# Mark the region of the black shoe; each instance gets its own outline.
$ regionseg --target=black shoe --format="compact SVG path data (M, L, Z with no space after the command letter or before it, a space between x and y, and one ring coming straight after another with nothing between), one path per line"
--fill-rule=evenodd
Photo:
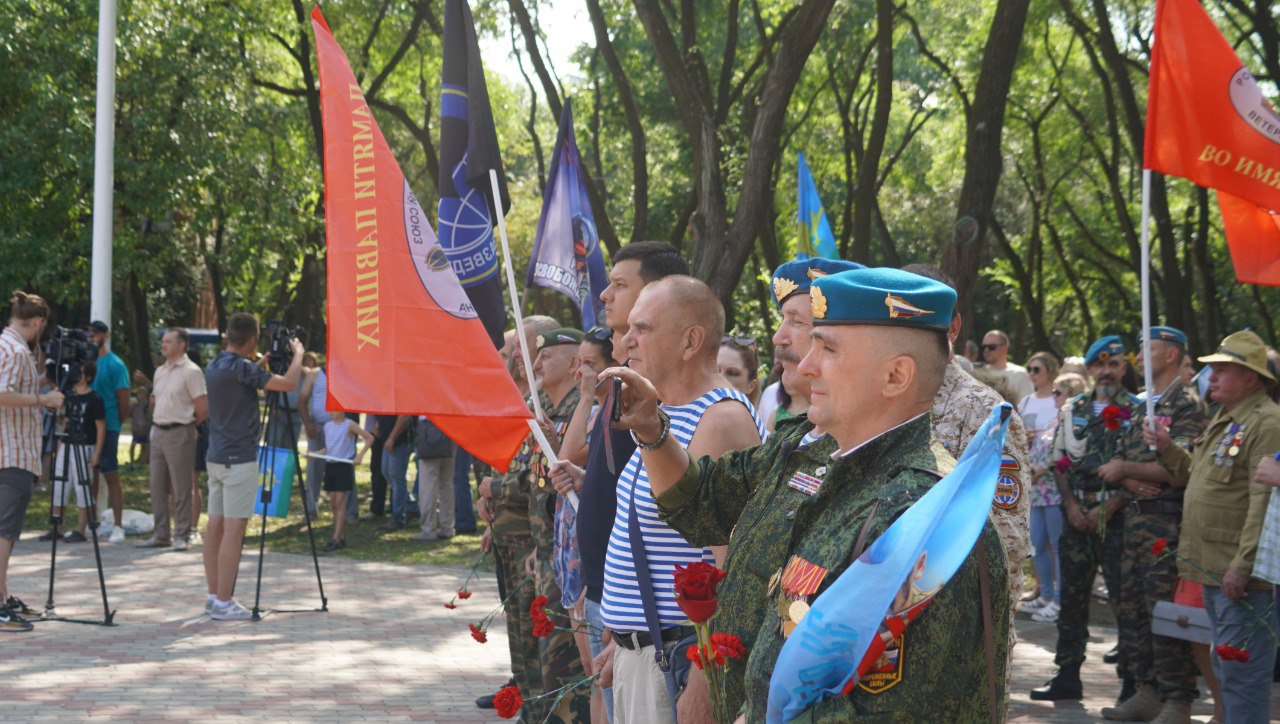
M494 709L494 700L496 696L496 692L495 693L479 697L475 701L477 707L481 709ZM515 681L513 676L504 686L499 688L499 690L508 686L515 686Z
M1118 707L1125 701L1131 697L1136 693L1136 681L1132 678L1124 678L1121 691L1117 699L1115 706Z
M474 527L469 528L459 528L455 531L459 535L473 535L477 533L478 529Z
M10 633L27 632L33 630L33 625L24 619L17 613L9 609L8 606L0 606L0 633Z
M340 541L331 539L322 547L322 551L327 552L331 552L339 549L343 547L343 543Z
M51 542L56 534L54 530L50 529L45 533L41 535L38 539L41 542Z
M63 538L64 542L69 543L79 543L86 542L87 540L86 536L82 533L78 531L69 531Z
M1080 665L1061 667L1056 676L1041 687L1034 689L1030 692L1030 699L1036 701L1052 701L1079 700L1083 698L1082 685L1079 674Z
M38 612L28 606L15 596L9 596L3 607L22 616L39 616Z
M1118 662L1119 658L1119 649L1118 644L1102 656L1103 663L1110 664L1114 664Z

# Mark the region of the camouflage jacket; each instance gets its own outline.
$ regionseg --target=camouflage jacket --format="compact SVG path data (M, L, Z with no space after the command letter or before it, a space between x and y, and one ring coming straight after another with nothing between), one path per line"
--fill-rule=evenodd
M495 542L526 541L532 534L529 512L530 502L529 498L532 456L536 445L531 433L525 440L505 473L491 482L493 521L491 525ZM544 393L538 392L543 410L551 409L550 400Z
M1093 395L1084 394L1073 398L1064 405L1054 444L1053 460L1058 461L1065 455L1070 461L1065 474L1073 490L1084 492L1097 492L1108 488L1117 489L1118 485L1107 484L1098 474L1098 469L1123 449L1130 427L1136 426L1134 417L1121 421L1119 431L1107 430L1101 415L1093 412ZM1112 404L1128 409L1131 415L1138 415L1141 403L1136 396L1122 390Z
M921 417L880 436L842 459L830 459L836 443L828 436L796 451L795 446L813 426L802 417L784 422L762 446L728 453L714 461L705 457L690 467L680 481L657 499L665 520L695 546L729 543L726 579L721 583L718 612L712 621L713 630L739 636L748 650L746 661L729 660L724 679L728 707L745 711L748 721L764 721L771 672L784 641L778 612L784 593L771 590L770 581L793 557L825 569L815 597L849 566L863 528L871 520L864 546L872 543L899 515L931 487L955 462L932 437L928 418ZM849 696L827 700L805 712L803 719L834 722L860 719L921 720L978 720L990 718L983 647L983 619L975 560L972 556L903 636L897 664L871 677ZM1003 590L1008 582L1002 547L993 527L988 523L977 547L991 572L993 591ZM998 684L1003 681L1009 637L1008 597L996 595L992 601Z
M1186 451L1203 432L1209 419L1198 395L1184 385L1180 379L1176 379L1165 391L1155 405L1155 414L1158 421L1168 427L1174 443ZM1158 462L1158 455L1145 443L1143 433L1147 408L1144 400L1135 410L1131 425L1126 429L1123 442L1117 452L1118 457L1134 462ZM1149 499L1182 501L1184 488L1167 485L1159 494Z
M1011 594L1016 601L1021 598L1022 564L1032 553L1029 528L1030 486L1029 446L1021 418L1015 411L1008 426L1000 484L991 511L991 517L1005 549L1010 573ZM988 418L993 407L1005 401L1000 395L965 371L953 360L948 367L932 410L933 434L951 456L958 459L976 432Z
M530 461L529 499L528 518L539 559L547 562L551 560L554 542L554 513L557 494L550 481L549 466L546 456L536 445ZM574 385L557 406L543 408L552 422L561 438L579 402L580 394L578 387Z

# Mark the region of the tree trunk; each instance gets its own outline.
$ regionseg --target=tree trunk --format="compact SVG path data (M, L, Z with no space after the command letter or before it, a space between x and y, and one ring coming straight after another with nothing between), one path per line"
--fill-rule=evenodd
M870 128L864 151L857 173L853 220L853 239L851 260L871 264L871 233L880 161L888 129L893 93L893 27L895 8L893 0L876 0L877 14L876 58L876 100Z

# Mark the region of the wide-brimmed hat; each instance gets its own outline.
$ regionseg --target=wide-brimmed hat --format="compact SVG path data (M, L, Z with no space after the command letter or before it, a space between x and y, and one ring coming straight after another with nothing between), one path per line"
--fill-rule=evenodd
M1258 374L1270 384L1277 383L1276 378L1267 367L1267 347L1259 336L1251 331L1246 330L1231 334L1223 340L1215 353L1198 358L1199 362L1207 364L1220 363L1231 363L1243 366Z

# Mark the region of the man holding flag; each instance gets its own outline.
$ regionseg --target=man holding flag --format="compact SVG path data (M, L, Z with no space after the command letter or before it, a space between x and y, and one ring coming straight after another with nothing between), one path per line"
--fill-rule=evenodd
M808 419L782 429L767 444L696 462L680 447L665 443L664 425L653 387L629 370L614 368L604 373L624 379L622 425L631 428L641 445L644 464L665 521L696 545L729 544L728 573L721 590L722 610L712 621L714 631L738 635L749 648L746 665L730 660L726 678L727 705L753 722L764 718L771 674L785 639L805 615L809 603L828 587L893 521L954 465L954 460L932 437L929 413L950 357L946 337L956 294L944 285L897 269L860 269L818 278L812 282L813 345L796 370L810 382L813 398ZM823 701L809 711L820 720L843 721L899 715L921 720L978 720L996 717L1003 698L1004 665L1009 625L1005 556L993 527L987 521L974 552L908 630L892 643L878 666L847 695ZM820 425L832 444L819 454L796 446ZM924 313L911 316L896 314L886 300L899 300Z

